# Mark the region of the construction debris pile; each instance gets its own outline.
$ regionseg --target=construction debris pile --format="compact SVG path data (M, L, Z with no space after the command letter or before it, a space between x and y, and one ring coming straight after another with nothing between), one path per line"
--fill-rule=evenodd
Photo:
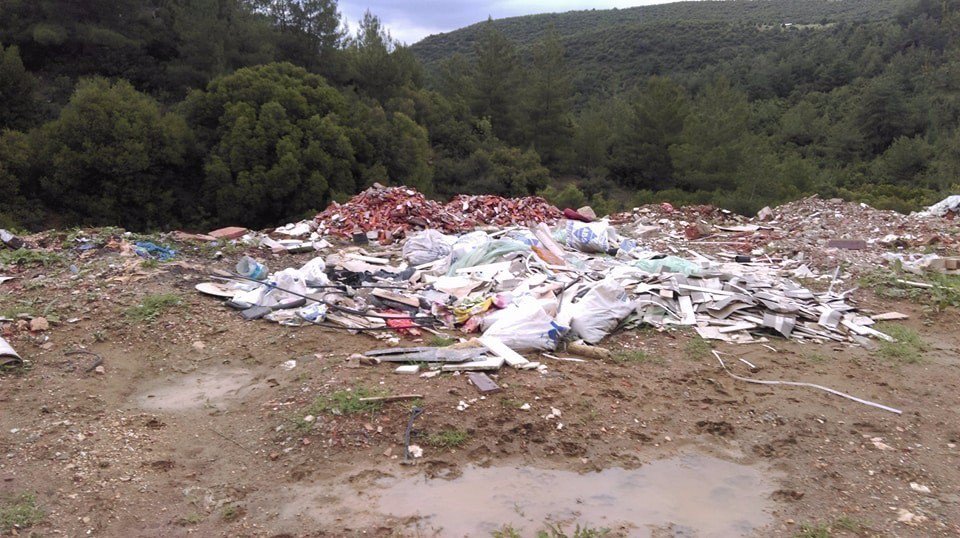
M446 205L427 199L416 190L405 187L383 187L377 184L342 204L333 203L315 218L319 232L348 238L363 234L373 234L368 238L385 244L404 237L410 230L435 229L448 233L456 233L484 226L502 226L526 221L541 222L553 222L560 218L561 211L539 197L531 197L510 199L488 195L478 196L458 195Z
M509 226L525 222L543 222L552 223L557 221L564 215L561 211L541 197L505 198L499 196L485 195L457 195L445 206L446 210L452 213L462 215L461 227L456 231L462 232L474 228L489 226Z
M247 319L265 318L287 325L315 324L374 334L397 345L397 333L414 334L452 330L479 336L447 349L419 348L377 350L355 361L409 363L397 373L419 373L419 363L438 364L436 372L458 370L494 370L504 365L545 370L545 365L525 359L519 352L550 353L572 341L586 351L613 332L646 324L657 328L688 327L703 338L745 344L766 342L772 336L817 342L842 342L871 347L870 338L893 340L871 326L879 319L897 319L895 312L875 318L858 313L838 268L822 274L809 268L800 249L773 256L760 247L780 240L784 244L796 233L817 247L830 250L826 227L839 226L844 203L807 198L791 210L766 211L753 221L707 205L677 210L665 204L594 222L575 211L578 220L562 219L552 229L544 222L450 234L448 229L471 225L469 217L459 216L456 227L439 212L420 223L417 192L398 188L365 192L348 205L335 206L322 213L318 230L333 222L353 222L347 230L377 231L378 223L396 227L386 231L407 234L404 242L375 246L347 244L300 267L270 273L262 263L245 257L233 273L223 273L221 282L198 285L200 292L223 297ZM495 215L521 214L520 220L543 213L554 219L556 214L535 200L502 201L494 197L459 197L445 207L459 204L461 216L485 212ZM864 217L874 231L941 237L940 232L931 222L905 223L911 218L870 211ZM820 278L827 291L816 292L799 283L797 278ZM412 232L414 226L451 224Z
M675 254L688 254L688 249L698 253L714 255L731 260L736 256L748 256L776 263L789 260L814 270L831 271L839 266L847 266L850 271L870 270L888 264L891 252L903 254L913 250L930 250L956 251L959 226L949 217L954 213L930 210L948 204L951 197L923 212L908 215L871 208L865 204L812 196L771 209L766 207L752 219L710 206L690 206L675 208L669 204L649 205L609 217L610 221L618 225L624 235L645 240L650 247ZM953 262L934 262L933 267L949 267Z

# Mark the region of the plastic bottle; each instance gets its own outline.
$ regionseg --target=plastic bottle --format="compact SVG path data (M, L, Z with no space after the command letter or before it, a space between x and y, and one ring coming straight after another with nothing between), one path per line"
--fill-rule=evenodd
M236 269L238 274L256 280L262 280L266 278L268 274L268 270L265 265L248 256L244 256L238 263Z

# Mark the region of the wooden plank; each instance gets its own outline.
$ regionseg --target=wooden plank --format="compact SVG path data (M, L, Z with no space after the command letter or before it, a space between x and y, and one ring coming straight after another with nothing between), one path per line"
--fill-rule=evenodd
M696 325L696 317L690 296L680 296L678 299L682 318L679 325L689 326Z
M902 320L909 319L909 315L904 314L897 312L889 312L885 313L879 314L871 316L874 321L889 321Z
M487 394L499 392L502 390L490 377L483 373L479 372L468 372L467 376L470 383L474 385L480 393Z
M757 325L749 322L739 322L733 325L719 328L718 332L722 334L726 333L739 331L746 330L750 330L758 327Z
M516 368L528 363L530 361L510 348L498 338L490 336L481 336L478 340L489 350L496 355L504 359L508 365Z
M418 299L416 298L404 296L399 294L380 289L376 289L370 294L381 299L392 301L407 305L415 308L419 308L420 304Z
M375 257L362 255L357 253L348 253L347 256L353 259L362 261L368 263L378 265L388 265L391 261L388 259Z
M489 357L481 360L456 364L446 364L441 367L442 371L489 371L497 370L503 366L505 360L501 357Z
M836 248L852 250L862 250L867 248L867 244L865 240L832 239L828 243L828 248Z
M719 289L714 289L706 287L689 285L685 284L681 284L677 287L682 290L683 290L707 293L714 295L731 296L737 294L734 292L721 290Z

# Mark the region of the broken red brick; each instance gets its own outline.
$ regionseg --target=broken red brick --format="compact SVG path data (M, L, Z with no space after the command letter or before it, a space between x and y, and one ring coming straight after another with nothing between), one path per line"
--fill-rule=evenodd
M230 240L240 238L248 232L247 228L237 227L226 227L209 232L209 235L217 239L223 239Z

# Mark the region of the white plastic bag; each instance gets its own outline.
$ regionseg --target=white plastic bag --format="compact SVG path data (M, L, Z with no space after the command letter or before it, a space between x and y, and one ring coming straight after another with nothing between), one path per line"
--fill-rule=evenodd
M427 229L412 235L406 240L402 248L402 255L404 259L414 266L429 263L449 255L451 251L451 246L456 240L454 237L445 235L436 230L431 229Z
M605 220L588 223L572 220L566 220L561 223L561 234L564 241L567 246L586 253L605 252L617 247L619 242L615 229Z
M324 259L321 257L316 257L308 262L300 269L300 273L304 279L304 280L321 285L329 285L330 281L325 272L326 265Z
M569 306L569 311L560 316L561 320L569 314L571 330L587 343L596 344L614 329L620 321L630 315L635 310L635 302L630 299L625 290L616 280L607 278L600 282L584 295L580 301Z
M272 288L266 293L258 304L260 306L268 306L272 307L301 298L299 296L290 294L275 288L280 288L294 292L300 295L305 295L308 291L302 274L296 269L288 268L273 275L269 282L277 287Z
M554 321L536 301L528 301L519 306L508 308L497 313L496 321L484 332L484 336L496 337L509 347L518 352L536 350L551 350L555 348L558 342L567 329Z

